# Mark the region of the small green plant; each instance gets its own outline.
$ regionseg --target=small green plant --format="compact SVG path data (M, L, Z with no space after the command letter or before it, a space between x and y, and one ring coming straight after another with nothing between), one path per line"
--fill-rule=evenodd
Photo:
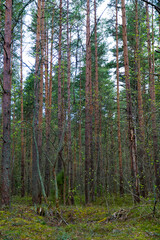
M61 232L63 233L60 233L56 240L71 240L71 236L67 233L65 232Z

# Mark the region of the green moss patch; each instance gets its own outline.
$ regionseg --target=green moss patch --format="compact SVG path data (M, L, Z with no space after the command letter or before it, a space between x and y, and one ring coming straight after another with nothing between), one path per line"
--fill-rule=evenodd
M61 206L58 211L54 206L50 205L50 207L44 206L45 212L45 216L39 216L36 211L36 207L31 206L31 200L22 199L16 198L13 202L11 209L0 211L0 239L4 240L11 239L18 240L31 239L52 240L50 239L61 240L78 240L82 239L86 240L117 239L119 240L124 239L137 239L141 240L146 239L152 240L153 239L160 239L160 209L159 204L157 204L156 213L153 218L153 207L151 202L134 206L130 204L124 206L118 205L115 201L115 205L111 204L109 208L102 205L100 206L96 205L82 206Z

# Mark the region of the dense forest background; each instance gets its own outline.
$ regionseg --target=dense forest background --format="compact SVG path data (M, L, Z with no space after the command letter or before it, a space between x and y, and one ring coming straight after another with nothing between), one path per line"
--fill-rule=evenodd
M41 203L42 199L47 202L48 197L54 199L58 206L60 202L64 204L85 203L94 202L98 197L107 198L108 196L130 194L135 202L140 202L142 198L154 196L155 203L160 195L160 168L159 139L160 117L159 113L160 65L160 52L159 48L160 36L160 6L159 1L149 1L130 0L114 1L104 4L103 1L63 0L58 1L32 0L13 1L9 0L1 0L0 5L0 76L2 108L0 116L1 128L0 156L1 168L1 205L9 205L11 201L11 196L18 195L31 195L34 203ZM30 52L26 54L27 41L31 41L32 45ZM30 55L35 62L31 67L26 60ZM102 3L105 7L97 18L97 10Z

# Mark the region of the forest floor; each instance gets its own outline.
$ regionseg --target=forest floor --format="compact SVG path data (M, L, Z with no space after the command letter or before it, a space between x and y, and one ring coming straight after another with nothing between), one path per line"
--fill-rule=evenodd
M82 240L88 240L123 239L127 240L132 239L138 240L143 239L160 239L160 203L157 203L155 215L153 215L154 200L143 200L140 204L134 205L130 199L127 197L121 198L113 197L105 201L99 199L99 204L84 206L80 205L70 206L60 206L58 211L54 206L54 205L49 208L44 205L45 212L45 216L41 216L37 214L37 208L32 206L31 198L27 198L21 199L17 197L12 200L12 205L11 209L0 210L0 239L7 240L29 239L32 240L36 239L41 240L75 240L73 239Z

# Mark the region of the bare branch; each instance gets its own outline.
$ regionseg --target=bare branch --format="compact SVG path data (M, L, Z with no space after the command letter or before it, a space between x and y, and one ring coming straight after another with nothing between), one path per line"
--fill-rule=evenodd
M154 7L159 14L160 14L160 7L159 7L152 3L146 0L141 0L144 2Z

